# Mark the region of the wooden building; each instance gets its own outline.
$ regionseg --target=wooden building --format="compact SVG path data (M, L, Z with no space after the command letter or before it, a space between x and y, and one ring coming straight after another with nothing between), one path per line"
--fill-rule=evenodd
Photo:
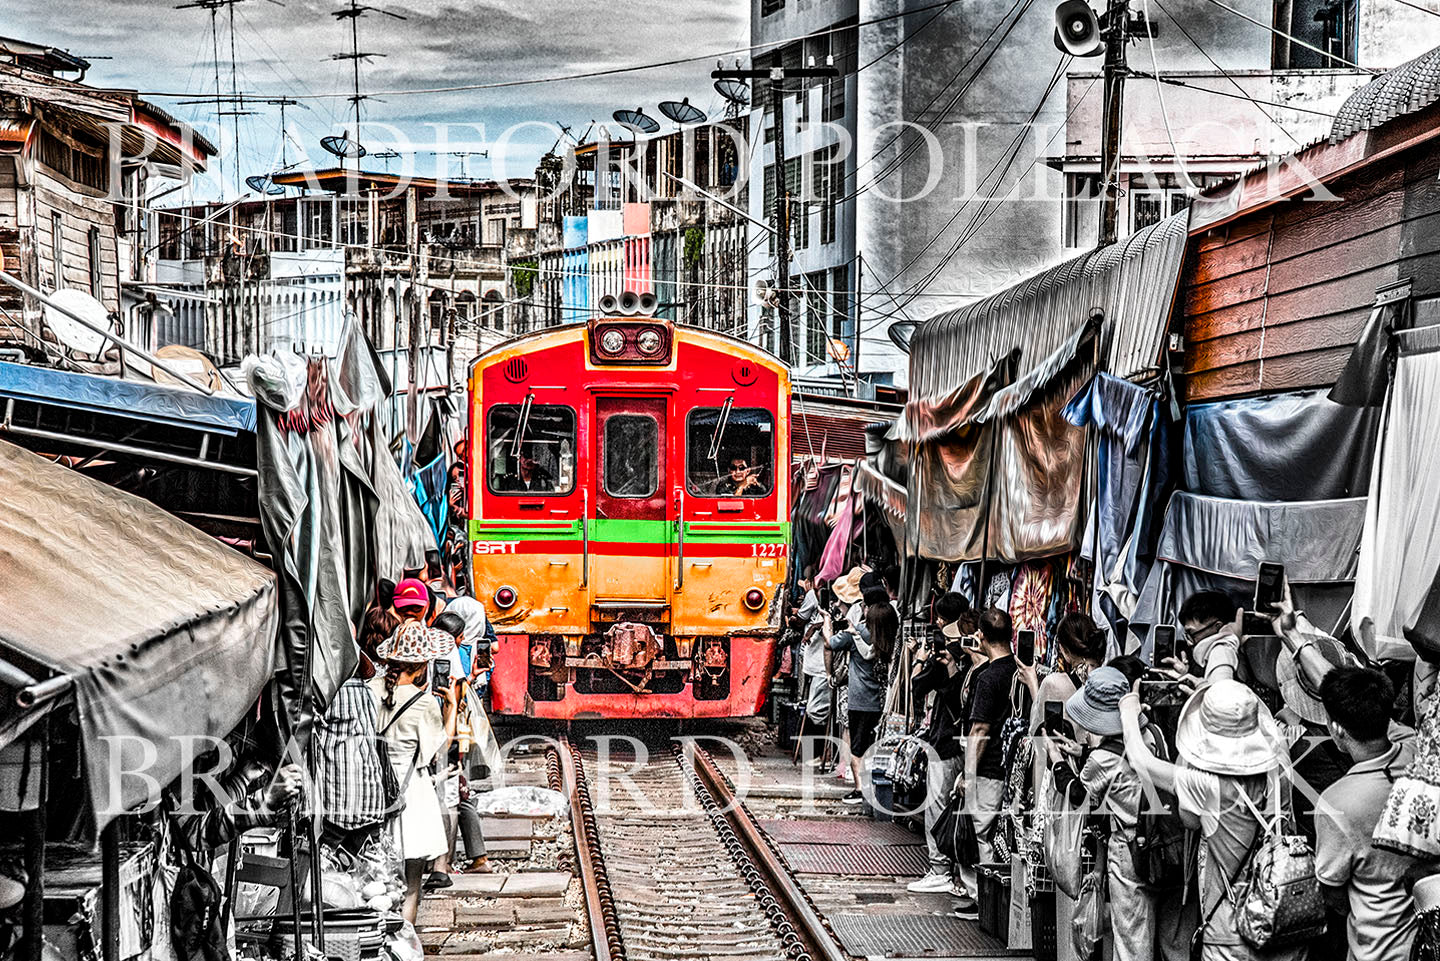
M61 51L0 37L0 251L6 271L43 292L72 288L91 294L107 309L116 330L135 337L149 321L149 307L140 296L127 296L127 284L145 279L147 252L144 241L146 184L151 177L184 177L204 168L215 147L159 108L129 93L94 89L60 75L84 72L89 63ZM5 284L0 287L0 349L20 350L31 361L118 370L118 361L108 350L97 356L72 356L43 323L39 306Z
M1174 369L1183 374L1184 398L1192 402L1331 386L1344 366L1379 297L1389 297L1394 286L1408 281L1416 325L1437 322L1424 317L1440 308L1440 124L1440 47L1377 78L1348 98L1327 139L1206 193L1193 207L1191 243L1175 322L1185 344Z

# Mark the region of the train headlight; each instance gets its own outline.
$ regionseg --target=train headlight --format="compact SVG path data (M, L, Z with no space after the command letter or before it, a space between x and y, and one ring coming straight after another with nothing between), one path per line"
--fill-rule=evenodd
M502 586L496 590L493 596L494 602L497 608L504 610L514 606L518 598L517 592L514 588L507 586Z
M609 328L602 333L600 340L600 346L603 353L617 355L623 351L625 346L625 337L619 329Z
M658 331L648 327L637 335L636 345L640 352L647 355L653 355L659 352L663 345L662 339Z
M757 588L751 588L745 594L743 600L746 607L753 611L758 611L764 606L765 600L765 594Z

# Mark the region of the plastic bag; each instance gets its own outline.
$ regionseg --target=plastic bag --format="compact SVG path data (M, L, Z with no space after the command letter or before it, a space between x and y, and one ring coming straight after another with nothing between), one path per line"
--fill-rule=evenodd
M403 903L405 891L404 878L404 862L398 844L390 831L382 830L361 849L349 873L357 891L359 903L383 913L392 913Z
M386 942L386 947L395 961L424 961L425 956L423 947L414 928L409 922L405 922Z
M511 786L484 793L476 799L476 810L482 814L507 814L540 817L568 816L569 803L565 795L559 792L532 786Z

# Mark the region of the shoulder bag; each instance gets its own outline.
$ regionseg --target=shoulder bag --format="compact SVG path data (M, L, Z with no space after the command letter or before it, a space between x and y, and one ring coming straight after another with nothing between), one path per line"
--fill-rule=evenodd
M388 815L398 814L404 809L405 803L403 798L404 792L419 760L419 745L417 744L403 783L397 776L390 757L389 745L384 736L408 709L430 692L422 690L401 706L377 732L375 747L380 762L381 786L385 801L385 810Z

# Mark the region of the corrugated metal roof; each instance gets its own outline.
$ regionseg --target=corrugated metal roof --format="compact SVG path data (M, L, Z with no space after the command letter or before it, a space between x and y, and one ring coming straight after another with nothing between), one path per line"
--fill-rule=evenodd
M932 398L952 391L980 372L990 369L998 358L1019 347L1021 353L1015 374L1018 378L1045 360L1098 308L1105 315L1101 334L1106 358L1105 369L1118 376L1129 377L1157 364L1185 252L1189 215L1187 210L1142 230L1117 243L1085 253L975 303L931 317L917 327L911 340L910 385L912 398Z
M1388 71L1358 89L1344 103L1334 119L1328 141L1333 144L1358 132L1372 129L1390 120L1422 109L1440 100L1440 46L1406 63Z

